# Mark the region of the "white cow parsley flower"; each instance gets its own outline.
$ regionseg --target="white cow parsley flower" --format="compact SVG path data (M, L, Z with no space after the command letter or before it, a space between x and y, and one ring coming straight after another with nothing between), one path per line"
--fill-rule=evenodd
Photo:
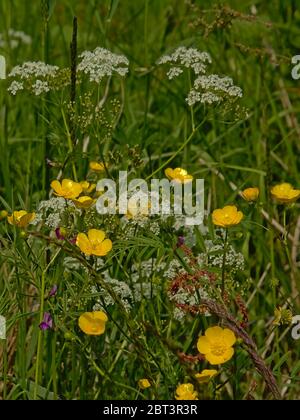
M202 253L197 256L197 261L200 266L204 265L208 265L214 267L222 268L223 264L223 244L216 244L210 240L205 240L206 252ZM233 272L242 271L244 270L245 262L243 254L235 250L232 245L229 245L227 249L226 256L226 268L229 269Z
M32 86L33 92L38 96L42 94L42 93L46 93L50 91L50 89L49 85L46 81L36 80L36 81Z
M190 91L186 100L189 106L193 106L195 103L199 102L205 104L211 105L215 103L219 103L225 100L233 100L239 98L243 96L241 88L233 84L233 80L228 76L222 77L216 74L209 75L201 75L195 79L193 88Z
M15 96L17 93L19 91L24 89L24 85L23 82L13 81L10 86L9 86L7 90L13 95Z
M216 74L207 75L207 66L213 62L209 53L200 51L194 48L178 47L172 54L162 56L157 62L157 64L169 64L170 66L166 76L171 80L177 77L183 73L184 68L192 70L192 74L195 78L193 85L186 98L186 101L189 106L193 106L198 103L206 105L220 104L227 101L231 105L237 98L241 98L243 95L241 88L233 84L233 80L228 76L223 77Z
M171 54L162 56L157 62L158 65L165 64L171 64L171 67L167 74L170 80L178 76L183 72L182 67L192 69L196 75L205 73L207 65L211 63L211 59L210 55L206 52L202 52L194 48L179 47Z
M171 80L176 77L178 77L180 74L184 73L183 72L182 68L178 67L172 67L167 73L167 77Z
M65 211L68 210L73 212L80 213L80 210L76 208L73 202L69 200L65 200L64 198L60 197L54 197L48 200L41 201L38 206L35 218L32 223L36 225L42 222L48 227L52 229L55 229L61 226L62 220L67 218L69 214Z
M133 297L132 292L128 284L123 281L117 280L119 279L114 279L109 275L108 270L102 273L106 284L110 286L114 292L121 300L123 305L128 312L131 308ZM94 304L93 310L103 309L102 301L104 302L104 306L108 306L113 305L116 303L115 301L108 291L103 288L100 285L98 290L94 285L91 290L93 294L95 294L102 298Z
M111 76L116 73L123 77L127 74L128 70L129 62L127 58L123 55L115 54L108 50L100 47L98 47L93 51L84 51L80 56L81 60L78 66L78 70L88 75L90 80L90 81L98 83L106 76Z
M26 62L13 68L9 74L7 78L14 79L8 88L8 90L12 95L16 95L18 91L26 89L37 96L50 91L52 87L54 87L56 78L59 74L59 67L51 65L39 61L37 62Z
M37 62L26 62L13 68L11 72L9 73L8 77L14 77L19 76L22 80L29 79L33 77L40 78L55 77L59 69L59 67L47 64L38 60Z

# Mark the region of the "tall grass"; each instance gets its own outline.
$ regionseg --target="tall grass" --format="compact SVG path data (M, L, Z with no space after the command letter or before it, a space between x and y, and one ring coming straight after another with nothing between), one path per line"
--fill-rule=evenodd
M50 92L41 99L25 93L12 97L6 91L6 83L0 80L0 206L10 212L21 207L32 211L49 193L51 180L57 177L84 179L90 160L111 160L107 170L115 178L117 169L128 169L138 177L149 179L155 175L162 176L166 167L184 167L196 177L205 179L206 210L208 215L213 209L237 202L247 216L243 225L230 233L228 241L244 254L246 270L235 279L245 302L249 320L247 335L236 329L237 336L245 343L237 348L234 361L225 366L216 386L199 386L201 398L229 399L274 398L299 399L300 342L292 339L289 326L275 327L272 322L275 308L286 305L295 315L299 314L299 244L300 230L299 203L286 211L274 204L269 194L271 185L285 181L300 187L299 157L298 84L290 77L290 59L300 48L299 14L296 1L226 2L237 12L233 15L225 7L220 14L210 1L195 2L147 0L143 1L35 1L30 7L18 0L1 0L0 5L0 29L7 39L9 28L23 30L33 38L30 46L0 49L8 64L8 70L25 61L41 60L64 67L70 67L70 43L73 35L73 67L75 50L73 19L78 21L77 54L101 46L126 55L130 61L130 72L125 81L110 81L105 107L110 122L94 125L88 136L81 136L79 127L71 125L64 94ZM165 293L171 285L153 269L149 271L147 281L161 286L161 293L134 305L130 313L125 310L119 296L114 296L116 305L104 307L110 317L105 334L96 340L79 332L77 321L80 313L92 309L95 298L90 286L109 288L100 272L71 245L65 244L39 232L29 237L1 220L0 225L0 311L7 319L8 338L0 341L0 399L171 399L179 382L194 382L194 374L203 368L201 362L189 361L186 355L197 356L196 341L209 325L227 322L233 328L237 328L230 317L233 311L241 316L236 306L228 308L229 314L215 307L211 318L189 316L181 323L173 317L173 306ZM213 59L212 72L231 76L244 91L242 105L249 113L235 121L224 118L218 113L189 109L184 99L189 88L189 78L170 82L155 62L162 54L181 45L192 46L210 53ZM167 226L162 235L156 236L147 232L131 241L115 240L113 253L104 261L112 277L131 283L133 262L138 267L151 256L162 262L184 258L184 253L175 254L176 236ZM260 188L260 203L251 207L240 198L239 190L252 185ZM80 113L85 106L83 97L89 88L83 83L72 96L75 113ZM66 255L72 255L85 266L85 271L69 271L62 265ZM43 332L38 327L46 310L53 314L55 330ZM194 253L203 251L204 241L201 231L197 229ZM105 97L106 85L90 92L94 101ZM152 386L143 392L137 385L137 380L146 377L151 381ZM48 299L47 295L54 284L59 285L55 299ZM211 238L216 239L211 220L207 218ZM113 223L106 228L114 232Z

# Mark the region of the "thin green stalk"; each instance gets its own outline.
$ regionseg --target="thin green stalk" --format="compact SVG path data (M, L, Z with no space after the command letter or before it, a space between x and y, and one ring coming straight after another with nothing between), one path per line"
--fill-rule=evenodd
M65 127L67 135L68 145L69 149L69 153L71 157L71 163L74 180L76 181L78 180L75 163L74 162L72 158L73 150L74 147L72 141L71 135L67 122L66 116L63 109L61 110Z
M42 351L43 335L43 331L39 328L38 337L37 354L36 359L35 376L34 399L35 401L37 398L38 389L39 385L42 369ZM57 257L61 250L62 249L58 249L58 250L49 263L43 271L41 276L40 297L39 323L40 324L42 322L44 314L45 294L45 280L46 274L48 270Z
M43 196L46 197L47 193L47 185L49 185L50 179L50 174L49 167L47 164L47 159L50 148L49 138L48 137L47 130L48 112L46 104L48 101L48 95L46 95L46 99L42 101L42 121L43 143L43 171L42 184ZM42 36L42 53L44 62L48 64L49 58L49 0L41 0L41 9L43 21Z
M41 367L42 362L41 358L42 352L42 343L43 339L42 330L40 329L38 333L38 339L37 352L36 363L35 378L34 399L35 400L37 400L37 395L40 377ZM43 318L44 310L45 288L45 271L42 272L41 285L40 306L39 320L39 324L42 322Z
M191 119L192 132L193 131L195 130L195 125L194 108L192 104L190 107ZM188 74L189 80L189 87L190 91L192 88L192 84L191 71L190 69Z
M148 22L149 4L149 0L145 0L145 8L144 27L144 40L145 56L145 60L146 66L148 63Z
M289 264L291 270L293 270L293 264L288 245L288 239L287 241L288 235L287 222L286 215L287 217L286 207L284 207L283 216L283 228L284 226L283 242L285 251Z
M193 138L196 133L203 124L204 124L205 120L205 118L195 129L195 130L191 132L191 133L177 151L166 161L157 169L149 175L146 179L147 180L148 180L154 176L154 175L160 171L172 161L189 143Z
M222 297L224 300L225 296L225 278L226 262L226 258L228 242L228 230L226 227L225 234L224 245L223 252L222 271L222 284L221 288L222 292Z
M52 357L51 376L53 387L54 398L56 401L58 392L57 385L57 374L56 355L56 349L57 333L55 332L52 338Z
M75 146L76 142L76 128L74 119L76 110L76 92L77 70L77 17L73 17L73 29L72 40L70 44L70 58L71 64L70 68L71 78L70 83L71 81L70 94L70 105L72 110L72 114L69 119L70 131L70 135L73 147Z

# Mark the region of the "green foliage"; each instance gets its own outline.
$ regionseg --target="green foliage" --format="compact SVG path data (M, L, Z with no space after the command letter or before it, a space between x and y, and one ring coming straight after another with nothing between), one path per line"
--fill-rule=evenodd
M269 192L272 185L284 181L300 187L298 102L299 88L291 76L291 58L300 46L299 14L296 1L277 0L256 2L229 0L226 6L212 5L211 1L158 0L130 1L70 0L25 2L18 0L1 0L0 5L0 26L4 42L0 47L0 54L6 57L8 71L26 61L45 61L60 68L54 90L38 96L26 90L14 96L7 93L10 80L0 82L0 209L35 211L41 200L49 198L50 182L57 177L95 182L104 175L117 180L118 170L128 170L131 176L149 179L154 174L162 179L165 167L182 167L195 177L205 179L206 233L196 227L192 242L182 249L176 248L178 237L187 231L175 230L171 221L162 223L158 234L148 226L138 226L129 234L118 217L101 218L92 210L79 217L73 209L68 209L61 223L67 232L67 239L92 227L104 229L113 242L113 249L99 268L95 257L87 259L73 243L57 240L52 229L29 227L26 233L0 219L0 311L7 319L7 340L0 340L0 399L173 399L178 383L194 383L201 399L272 399L263 376L257 371L241 336L233 359L221 367L221 374L208 385L195 383L195 374L210 365L198 359L197 338L210 326L225 323L217 313L209 317L189 311L181 321L174 314L175 303L169 297L174 278L164 275L170 262L175 260L186 273L207 285L207 293L217 302L222 302L221 282L224 275L228 295L227 308L255 341L258 353L271 369L284 399L290 400L299 398L299 341L291 339L291 326L274 327L273 320L275 307L287 306L294 315L299 314L299 204L290 205L287 211L272 201ZM189 107L185 100L191 86L190 74L168 81L165 70L156 60L182 45L209 52L212 58L210 73L229 76L244 92L237 109L218 110L204 106ZM100 46L127 57L130 62L127 78L109 77L97 84L89 81L87 75L78 75L75 104L70 102L70 48L73 16L78 17L78 54ZM235 204L245 213L244 222L230 231L228 241L245 258L245 269L238 271L211 264L211 260L223 257L222 250L207 250L207 239L223 247L225 238L212 224L209 213L228 204ZM84 335L78 326L78 316L92 309L97 302L109 315L105 334L98 337ZM150 297L133 301L129 312L106 278L119 280L132 287L150 285ZM10 43L10 28L26 32L33 39L30 45L19 44L15 49ZM249 185L261 189L257 204L246 203L238 193ZM54 329L42 332L39 328L43 308L53 315ZM89 161L106 162L104 173L98 176L89 169ZM217 280L215 285L195 275L201 268ZM148 378L153 386L143 391L137 385L140 378ZM160 268L149 267L143 272L143 263L153 258ZM208 259L195 267L192 263L201 253ZM59 286L55 297L47 296L54 284ZM114 300L114 305L108 304L107 295Z

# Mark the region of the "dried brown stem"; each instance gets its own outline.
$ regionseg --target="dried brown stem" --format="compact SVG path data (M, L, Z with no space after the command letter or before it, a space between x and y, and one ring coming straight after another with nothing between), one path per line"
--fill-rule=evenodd
M265 364L264 360L260 357L257 351L256 345L252 339L248 334L228 311L226 307L211 300L203 299L201 303L206 306L209 312L217 316L223 320L224 324L234 332L238 337L242 339L245 345L246 350L251 358L257 370L261 375L264 379L267 386L274 398L278 400L282 398L277 384L273 374L269 367Z

